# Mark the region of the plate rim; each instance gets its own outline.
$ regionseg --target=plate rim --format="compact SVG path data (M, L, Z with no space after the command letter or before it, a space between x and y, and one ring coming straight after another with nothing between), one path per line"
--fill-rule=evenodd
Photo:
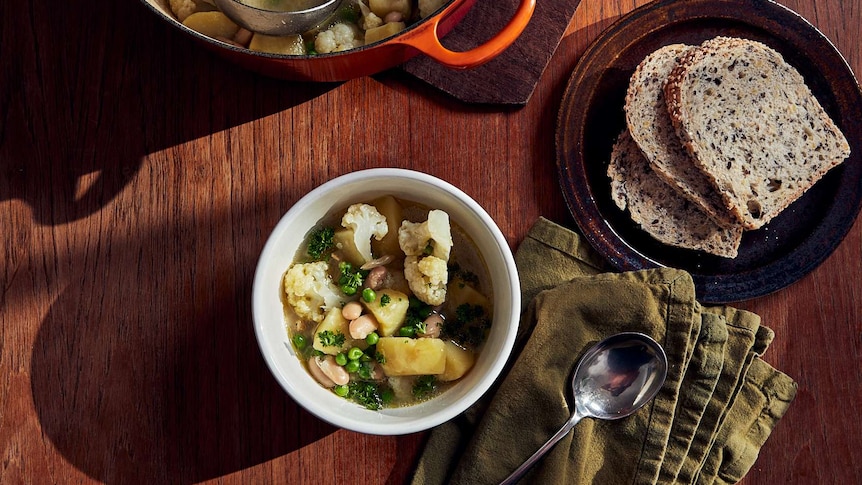
M806 43L814 42L825 49L824 60L817 62L799 51L822 76L834 99L837 113L830 113L842 129L850 142L858 141L859 131L849 132L858 122L848 127L848 114L838 99L852 99L851 106L862 106L862 91L846 59L823 33L798 13L771 0L689 0L685 2L662 0L644 5L621 17L602 32L587 48L576 64L566 84L556 122L556 160L560 185L568 209L585 238L615 269L623 271L660 267L665 265L636 248L627 244L598 209L593 191L586 173L584 151L584 127L596 95L595 82L612 64L595 66L605 51L623 42L628 49L639 44L644 38L687 22L700 21L733 22L766 32L793 48L803 38ZM786 256L762 265L730 274L692 274L697 289L698 299L706 303L724 303L747 300L773 293L789 286L814 270L837 249L852 227L862 207L862 183L849 209L837 213L839 232L832 231L825 239L817 234L819 226ZM856 146L842 166L851 165L858 172L860 146ZM822 70L822 65L830 65L841 73L840 79L827 79ZM783 29L794 31L793 37L780 36L770 25L780 21ZM801 252L800 248L813 248L812 257L793 259L788 257ZM578 184L589 194L585 197L577 196L572 184ZM580 109L574 111L572 99L579 99ZM614 60L626 51L618 49ZM571 118L582 122L571 123Z

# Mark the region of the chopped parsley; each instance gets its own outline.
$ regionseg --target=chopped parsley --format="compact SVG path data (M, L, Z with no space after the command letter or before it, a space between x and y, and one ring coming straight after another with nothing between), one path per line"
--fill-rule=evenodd
M430 315L430 307L417 299L418 303L413 305L413 301L411 298L411 305L407 311L404 322L398 332L398 336L405 337L416 337L417 333L425 333L426 327L423 315L427 310Z
M380 298L380 306L383 307L387 306L391 301L391 297L387 294L383 294Z
M351 381L349 385L347 397L357 403L370 410L378 410L382 407L384 400L378 387L375 383L366 381Z
M478 286L479 282L478 276L474 273L464 269L456 263L449 267L450 280L456 278L460 279L459 285L463 288L465 284L469 284L474 286Z
M326 330L318 333L318 338L322 346L326 347L330 347L335 346L339 347L343 345L345 341L345 335L340 332L333 332L329 330Z
M320 260L335 247L334 236L334 229L331 227L323 227L313 232L312 232L308 239L307 248L307 253L313 260Z
M342 292L346 295L354 295L362 285L369 272L369 271L359 269L354 271L353 267L354 266L347 262L343 261L339 264L339 269L340 273L339 282Z
M455 313L455 318L448 320L443 329L444 334L461 345L474 348L479 346L484 342L487 332L491 325L489 317L485 312L485 308L480 305L473 305L466 303L457 307Z
M425 375L417 378L413 386L412 391L415 398L422 398L430 396L437 388L437 378L433 375Z

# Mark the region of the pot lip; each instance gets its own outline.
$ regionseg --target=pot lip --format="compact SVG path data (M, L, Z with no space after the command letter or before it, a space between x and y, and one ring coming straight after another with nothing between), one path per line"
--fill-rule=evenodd
M449 0L441 5L433 14L412 24L396 35L379 40L371 44L365 45L340 52L298 55L292 55L255 51L227 43L203 34L185 26L175 17L156 7L156 0L140 0L143 4L157 15L165 19L176 28L200 41L205 42L215 47L229 51L235 54L246 55L273 60L309 60L341 57L374 49L387 45L398 45L397 39L420 27L425 23L439 18L443 10L454 4L462 4L471 0Z

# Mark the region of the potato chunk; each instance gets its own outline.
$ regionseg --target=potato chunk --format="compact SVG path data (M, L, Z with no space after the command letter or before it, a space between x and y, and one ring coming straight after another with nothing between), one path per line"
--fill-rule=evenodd
M377 352L382 356L384 361L381 365L386 376L433 375L442 374L446 368L446 354L444 342L440 339L428 338L415 339L404 337L381 337L377 344Z
M378 27L370 29L365 32L365 43L368 44L390 37L402 31L406 28L406 24L403 22L390 22Z
M369 346L364 339L354 339L350 336L349 329L349 321L343 317L341 308L332 308L327 313L325 317L317 327L314 333L314 337L313 348L328 355L335 355L341 352L345 352L354 347L365 349ZM339 345L324 345L324 341L329 341L334 342L341 339L340 335L344 337L343 342Z
M401 292L391 289L383 289L376 292L376 297L374 301L370 302L363 302L368 310L372 313L379 325L378 334L383 337L390 337L397 331L404 322L409 306L409 300L407 295Z
M445 371L437 377L439 381L451 381L459 379L465 375L473 366L476 358L474 353L464 349L452 342L446 340L445 344L446 364Z
M334 241L336 246L341 253L344 259L349 262L357 268L366 262L364 258L356 246L354 236L354 230L345 228L335 231L334 236Z
M411 0L369 0L368 5L371 11L380 18L384 18L389 12L398 12L402 14L405 19L410 18L412 11Z
M374 200L370 203L386 218L387 224L390 229L387 234L382 240L378 240L374 239L371 241L373 253L378 256L388 255L397 256L403 256L398 241L398 229L403 219L403 208L399 202L392 196L387 195Z
M449 0L418 0L418 6L420 18L425 18L435 12L445 4Z
M197 12L190 15L182 22L185 26L202 34L213 38L232 39L240 28L226 16L222 13L218 11L207 11L205 12Z
M463 304L478 305L485 309L486 313L490 314L491 305L487 297L474 288L472 285L459 278L454 278L448 286L448 300L454 309Z

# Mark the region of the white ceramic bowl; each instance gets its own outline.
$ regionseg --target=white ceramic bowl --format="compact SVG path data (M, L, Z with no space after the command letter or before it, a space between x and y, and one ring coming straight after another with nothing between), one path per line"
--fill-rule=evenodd
M263 250L257 267L253 285L253 314L256 335L263 355L274 376L291 397L311 413L336 426L367 434L394 435L414 433L434 427L456 416L478 400L490 387L500 374L512 350L519 320L520 304L520 286L512 252L502 234L490 216L471 198L453 185L427 174L403 169L383 168L354 172L334 179L318 187L299 200L276 225ZM421 203L429 207L445 210L453 221L472 237L487 264L493 287L494 318L489 336L473 369L453 387L435 398L414 406L372 411L340 397L319 385L307 372L296 355L287 335L285 316L280 297L281 279L306 235L324 217L355 202L366 201L385 194Z

